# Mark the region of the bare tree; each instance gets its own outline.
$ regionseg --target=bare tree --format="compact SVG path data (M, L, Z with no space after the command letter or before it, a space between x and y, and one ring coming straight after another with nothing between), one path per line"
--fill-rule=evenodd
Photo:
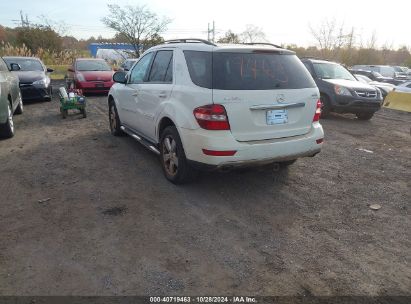
M240 34L241 41L245 43L262 42L266 42L266 36L264 32L263 32L261 28L251 24L247 24L246 27L245 31Z
M62 37L67 35L69 28L69 26L63 21L56 21L51 19L45 15L42 15L38 16L38 18L40 20L40 24L46 27L48 27L52 29Z
M310 25L309 26L310 31L317 43L321 51L323 57L328 58L333 58L337 57L339 53L343 46L348 46L352 48L355 40L354 29L347 33L344 28L344 23L338 24L334 18L330 20L326 19L321 24L321 25L315 28Z
M102 21L106 26L114 30L123 37L126 41L132 45L134 49L135 57L139 57L150 42L158 40L159 35L165 31L171 20L165 17L159 18L157 14L151 11L145 6L132 6L128 5L123 8L116 4L108 4L109 11L109 15L103 18ZM146 43L146 47L142 45Z
M240 40L239 35L236 34L230 30L228 30L223 37L222 37L216 42L221 43L231 43L236 44L240 43Z

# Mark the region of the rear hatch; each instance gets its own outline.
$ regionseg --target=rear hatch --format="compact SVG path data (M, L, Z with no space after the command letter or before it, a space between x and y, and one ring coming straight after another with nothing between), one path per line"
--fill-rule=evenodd
M293 53L285 51L249 50L232 50L214 51L212 61L213 71L212 82L214 103L223 105L226 109L232 134L239 141L255 141L304 135L310 131L317 101L319 97L318 90L311 76L299 59Z

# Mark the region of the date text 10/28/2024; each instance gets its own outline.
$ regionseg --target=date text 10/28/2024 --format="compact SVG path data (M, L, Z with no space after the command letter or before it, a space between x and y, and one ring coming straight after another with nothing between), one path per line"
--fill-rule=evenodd
M192 297L188 296L188 297L184 296L180 297L176 296L160 296L158 297L150 297L150 303L258 303L255 297L239 296L226 297L224 296L220 297L212 296L204 296Z

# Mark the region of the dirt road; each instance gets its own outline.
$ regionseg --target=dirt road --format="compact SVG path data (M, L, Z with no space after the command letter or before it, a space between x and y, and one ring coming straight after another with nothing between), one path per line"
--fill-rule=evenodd
M0 295L239 295L411 295L411 219L410 214L411 190L411 114L382 109L370 122L359 121L350 115L333 117L323 121L326 134L323 152L314 158L302 159L287 170L275 172L269 169L259 169L243 172L205 174L195 183L183 186L171 185L163 176L157 157L129 137L119 138L111 136L108 130L106 97L89 97L88 118L82 119L80 115L71 115L64 121L59 115L57 101L27 104L23 115L15 117L16 135L13 139L0 141ZM368 206L375 203L383 207L373 212Z

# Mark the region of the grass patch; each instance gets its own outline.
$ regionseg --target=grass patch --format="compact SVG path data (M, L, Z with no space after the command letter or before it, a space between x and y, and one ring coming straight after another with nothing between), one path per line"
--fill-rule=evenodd
M50 73L50 78L53 80L63 80L66 74L67 74L67 70L69 66L70 65L48 65L46 66L54 70L54 72Z

